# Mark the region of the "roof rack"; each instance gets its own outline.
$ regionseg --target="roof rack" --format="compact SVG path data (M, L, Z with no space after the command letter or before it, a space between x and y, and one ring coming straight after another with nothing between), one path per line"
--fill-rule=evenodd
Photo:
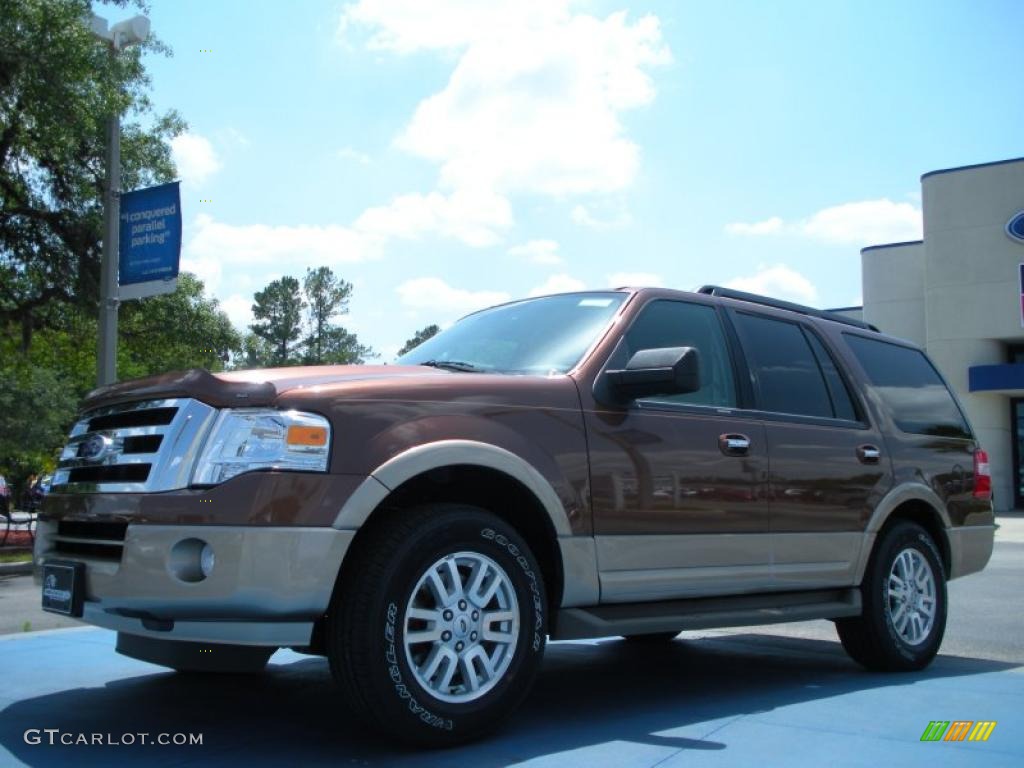
M833 321L859 328L879 332L878 328L874 325L825 310L821 310L803 305L714 285L706 285L698 289L698 293L748 302L785 310L791 311L805 315Z

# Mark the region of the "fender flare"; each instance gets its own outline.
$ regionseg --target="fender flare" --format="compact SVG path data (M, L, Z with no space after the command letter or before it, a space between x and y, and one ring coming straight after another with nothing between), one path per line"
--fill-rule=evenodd
M957 554L954 550L954 537L949 535L952 524L944 504L931 488L919 482L901 484L891 489L881 500L876 507L865 529L859 559L856 570L856 583L861 584L878 533L889 519L896 508L909 501L916 501L926 504L936 512L945 536L945 542L935 542L941 550L944 546L949 554L950 562L955 564Z
M517 480L537 498L545 510L557 536L572 536L573 532L565 508L551 484L533 466L512 452L491 444L468 440L442 440L413 447L391 458L372 472L358 487L345 503L334 520L333 527L339 529L356 529L362 526L376 507L395 489L408 480L430 470L455 465L469 465L497 470Z

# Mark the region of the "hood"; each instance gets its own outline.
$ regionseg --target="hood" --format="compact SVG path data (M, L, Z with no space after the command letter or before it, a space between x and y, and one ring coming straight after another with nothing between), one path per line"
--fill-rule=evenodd
M345 382L372 379L390 379L417 376L425 377L450 376L449 372L417 366L351 365L329 365L260 369L215 373L202 369L191 369L120 382L95 389L88 393L82 407L88 409L132 401L179 397L193 398L217 407L270 406L283 393L294 390Z

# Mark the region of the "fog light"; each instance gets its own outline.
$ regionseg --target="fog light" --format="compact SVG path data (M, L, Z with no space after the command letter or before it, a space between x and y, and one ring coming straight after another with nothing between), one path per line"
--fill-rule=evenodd
M202 581L209 575L214 563L213 550L207 542L196 538L189 538L178 541L170 550L168 561L168 569L173 576L184 582L193 583Z
M215 565L215 554L213 548L209 543L205 543L201 549L200 558L200 570L204 578L209 576Z

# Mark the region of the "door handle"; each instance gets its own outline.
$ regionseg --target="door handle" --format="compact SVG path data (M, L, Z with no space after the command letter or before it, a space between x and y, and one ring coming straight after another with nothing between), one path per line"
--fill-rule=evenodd
M750 447L750 438L745 435L737 433L719 435L719 447L722 453L728 456L743 456L747 455Z
M879 448L873 445L866 444L857 447L856 451L859 462L866 464L877 464L880 459L881 453Z

